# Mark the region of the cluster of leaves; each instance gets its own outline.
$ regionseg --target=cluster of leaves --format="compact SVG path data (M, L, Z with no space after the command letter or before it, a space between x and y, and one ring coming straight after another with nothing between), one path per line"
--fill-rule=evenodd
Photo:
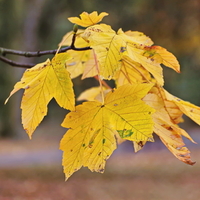
M16 83L9 97L21 88L25 90L23 96L21 105L22 113L22 122L23 126L30 138L37 127L47 113L47 105L53 97L60 106L71 111L66 116L61 126L69 128L61 141L60 148L63 152L63 166L66 179L83 166L87 167L92 171L103 172L104 170L106 161L121 142L128 140L132 141L136 152L144 146L147 141L154 142L153 133L157 134L166 147L180 160L191 165L195 164L190 157L190 151L186 148L181 136L183 136L194 142L187 132L179 127L178 124L183 121L183 113L200 125L200 108L188 102L186 102L170 94L163 87L164 83L161 63L179 73L180 67L178 62L174 55L163 48L159 46L153 46L152 40L141 32L133 31L124 32L121 28L116 33L109 25L103 24L97 24L102 18L108 14L104 12L99 15L95 12L90 14L83 12L79 17L72 17L68 20L75 24L74 30L66 34L59 45L59 49L63 46L70 46L74 39L73 46L79 47L75 50L71 49L63 53L57 53L53 58L37 65L30 69L26 70L20 82ZM80 75L84 79L90 77L96 78L99 82L100 86L89 89L83 92L77 99L87 101L77 106L76 107L73 88L72 79ZM112 88L104 81L113 79L117 88ZM85 29L78 29L78 25L87 28ZM81 52L81 48L86 49Z

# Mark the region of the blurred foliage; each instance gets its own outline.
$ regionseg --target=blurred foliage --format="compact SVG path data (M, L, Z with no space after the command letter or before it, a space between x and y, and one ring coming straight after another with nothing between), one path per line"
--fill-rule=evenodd
M162 0L128 0L124 1L118 0L89 0L85 1L77 0L61 0L57 1L53 0L20 0L16 1L12 0L0 0L0 46L21 50L25 50L29 51L51 49L56 48L62 37L66 32L71 30L73 25L67 21L67 17L73 16L77 16L83 11L91 12L95 10L99 12L105 11L109 13L109 16L105 18L104 22L111 25L116 30L122 27L124 31L129 30L135 30L143 32L151 38L156 44L164 47L174 54L178 59L181 65L181 74L177 74L173 71L169 69L164 69L165 79L165 88L175 95L198 105L200 105L200 93L198 89L200 85L200 0ZM5 135L11 132L12 125L11 121L16 118L12 115L17 110L12 107L19 107L19 103L14 102L4 106L3 102L12 88L13 84L20 78L21 69L14 69L8 65L1 62L0 73L0 88L1 92L0 101L0 135ZM89 79L81 83L79 79L74 80L76 92L79 93L84 89L89 87L91 81L97 82ZM47 58L22 58L10 57L16 60L26 62L41 62ZM14 72L18 75L13 75ZM19 70L20 73L15 72Z

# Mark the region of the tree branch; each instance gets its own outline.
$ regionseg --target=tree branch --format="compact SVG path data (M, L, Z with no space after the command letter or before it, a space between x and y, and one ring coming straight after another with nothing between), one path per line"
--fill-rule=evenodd
M26 68L30 68L34 66L35 66L35 64L31 64L19 63L9 59L5 57L7 54L11 54L19 56L30 57L39 57L45 55L54 54L52 55L56 54L56 53L58 49L49 50L29 52L25 51L21 51L10 49L0 47L0 54L3 56L0 56L0 60L6 63L7 63L12 66ZM80 51L90 50L92 48L88 47L78 48L74 45L76 37L76 33L74 33L72 40L72 42L70 46L61 48L58 52L59 53L65 52L69 50Z
M0 60L12 66L26 68L30 68L34 66L35 66L35 64L31 64L19 63L6 58L7 57L1 56L0 55Z
M25 51L21 51L10 49L8 49L0 47L0 54L2 54L4 56L8 54L19 55L17 56L32 57L39 57L44 55L55 54L56 54L57 50L58 49L51 50L39 51L29 52ZM90 50L91 48L89 47L77 48L73 45L71 46L65 47L60 49L58 53L66 52L66 51L70 50L81 51Z

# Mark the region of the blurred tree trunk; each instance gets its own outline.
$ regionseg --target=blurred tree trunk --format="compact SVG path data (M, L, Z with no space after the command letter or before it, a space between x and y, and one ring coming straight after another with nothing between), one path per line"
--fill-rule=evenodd
M31 51L38 50L38 34L37 34L41 16L42 10L46 0L13 1L11 0L2 0L0 3L0 41L0 46L17 49ZM3 106L4 102L16 81L20 79L24 69L17 68L13 68L7 64L1 63L0 72L0 89L1 93L0 100L1 107L0 114L0 136L2 137L13 136L22 137L26 136L22 127L21 122L20 115L21 117L21 111L19 107L21 100L21 93L14 95L7 105ZM20 58L12 57L19 62L34 62L34 58L30 58L18 57Z
M21 50L30 51L37 51L39 42L38 37L38 31L40 23L41 14L46 1L47 0L31 0L27 1L24 1L24 6L23 11L25 11L25 16L23 21L22 30L22 39L20 47ZM20 105L21 99L21 95L18 94L15 98L15 110L13 113L15 121L15 127L17 127L15 130L15 135L20 138L24 137L28 137L27 136L24 131L21 124L21 117L20 119L21 113L21 109L20 111L17 105ZM26 63L36 63L37 58L32 57L32 58L19 57L17 62ZM24 69L16 68L14 70L16 76L18 80L21 78L22 74L24 71Z
M12 120L13 116L11 116L13 112L12 113L12 108L13 108L12 104L7 104L9 105L4 106L4 102L9 93L10 85L12 81L12 77L9 74L12 69L5 64L1 62L0 73L0 90L1 94L0 95L0 106L1 104L0 113L0 135L1 137L10 136L13 134L14 128L14 123L12 127ZM17 19L14 17L16 13L14 6L13 1L9 0L2 0L0 3L0 46L11 47L12 47L13 37L14 37L13 30L17 27L15 26L17 25L12 23Z

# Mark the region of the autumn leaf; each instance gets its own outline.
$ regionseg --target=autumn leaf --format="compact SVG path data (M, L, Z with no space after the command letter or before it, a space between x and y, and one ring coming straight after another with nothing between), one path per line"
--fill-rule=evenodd
M95 11L91 13L90 14L86 12L82 12L84 13L80 14L80 18L76 17L69 17L68 20L73 23L79 25L83 27L86 27L94 25L100 22L101 20L102 22L103 17L107 16L109 14L105 12L100 13L100 15Z
M197 106L189 102L183 100L172 95L168 92L165 89L165 94L167 99L175 103L184 114L186 115L199 125L200 125L200 107Z
M91 50L85 51L77 51L69 50L68 53L72 58L71 60L67 61L66 62L66 68L67 70L70 74L71 79L73 79L77 77L82 74L83 74L83 71L84 73L86 67L86 63L88 63L89 62L91 53L92 53Z
M158 85L154 85L156 86L151 89L150 93L156 94L157 98L159 99L160 105L161 107L163 104L168 114L170 119L174 124L178 124L183 122L184 121L182 117L183 115L183 113L179 108L169 97L167 99L166 90L164 88ZM157 110L161 108L159 107L157 107ZM158 103L157 105L159 105Z
M143 36L143 39L139 40L137 39L138 37L134 38L134 34L128 33L124 33L121 29L116 33L120 36L126 41L126 46L124 47L122 60L126 60L128 58L142 65L142 67L146 69L147 71L151 73L160 85L163 86L164 82L163 77L163 72L162 68L159 64L163 64L173 69L178 72L180 72L180 67L178 62L174 55L163 48L159 46L151 46L153 42L150 40L148 40L146 36Z
M193 140L186 131L180 128L176 123L177 121L179 124L179 120L175 121L173 120L182 117L183 112L180 112L180 109L174 104L173 106L167 102L171 101L165 97L165 91L162 87L158 86L155 86L145 97L143 100L150 106L156 110L156 112L152 115L154 123L154 132L159 136L161 140L170 151L180 160L188 164L192 165L196 162L191 161L190 154L190 152L185 145L181 136L183 136L194 142ZM170 114L172 113L173 115Z
M102 78L107 79L111 79L116 71L120 69L121 65L121 53L122 49L125 44L125 42L122 37L116 34L117 33L113 30L112 30L110 26L103 24L99 24L101 25L95 25L90 27L86 29L82 36L85 40L89 42L90 47L94 49L97 59L99 67L100 75Z
M72 87L72 83L69 74L65 68L65 64L66 60L70 59L70 57L67 53L63 53L55 56L52 61L48 60L46 62L39 64L32 68L26 70L20 82L16 83L13 90L11 91L10 95L6 101L7 102L10 97L16 92L21 89L25 89L22 100L21 104L22 114L22 122L23 126L30 138L31 138L33 132L43 119L47 112L47 106L49 102L54 97L60 107L71 110L74 110L74 95Z
M116 138L118 134L124 139L134 141L148 141L152 136L152 130L153 124L151 116L154 110L145 104L141 99L148 91L152 86L152 84L136 84L132 85L125 85L106 95L105 100L105 104L98 102L85 102L81 105L78 105L75 112L70 112L61 125L69 129L61 141L60 148L63 152L63 165L66 178L69 178L72 174L83 166L87 166L92 171L103 172L105 167L105 162L116 148Z
M151 75L150 74L147 70L142 67L142 65L136 62L135 62L128 57L124 57L124 58L122 61L122 66L120 70L116 72L114 77L115 81L118 86L124 85L128 83L130 84L135 83L143 83L147 82L147 83L152 81Z
M34 131L41 122L48 111L48 104L53 97L60 107L70 110L63 121L62 126L68 129L60 143L60 148L63 152L63 156L62 163L65 175L67 179L76 171L82 167L88 167L91 171L104 172L107 159L111 156L117 145L127 140L132 141L135 152L141 150L147 142L154 142L153 133L155 133L174 156L183 162L192 165L196 163L191 160L189 149L184 145L183 136L195 144L195 142L185 130L179 127L179 123L183 122L183 115L186 115L200 125L200 108L169 93L163 88L164 82L162 64L180 73L180 66L175 56L163 47L157 46L153 46L153 42L149 37L142 33L137 31L128 31L124 32L121 28L116 32L109 25L103 24L96 25L109 13L103 12L99 14L95 11L91 13L83 12L79 17L72 17L68 18L71 22L87 28L84 30L80 29L75 25L74 31L69 32L65 35L60 43L56 54L52 59L26 70L21 80L14 87L6 101L16 92L21 89L25 90L23 95L21 104L22 114L22 125L31 139ZM73 86L71 79L78 77L82 75L81 79L92 77L96 78L99 82L100 87L93 87L81 93L77 100L87 101L75 107L75 100ZM114 83L117 89L113 89L108 85L110 82L103 79L110 80ZM58 53L64 50L68 53ZM62 48L62 46L68 46L68 48Z
M162 67L160 65L161 61L155 60L157 59L152 59L145 55L146 50L145 49L145 45L138 43L139 42L146 43L142 40L137 40L137 36L135 40L133 36L125 34L120 28L117 33L112 30L110 26L103 24L99 25L95 25L90 27L86 29L82 36L85 40L89 42L90 47L94 49L97 58L99 71L100 76L105 79L112 79L116 72L120 70L122 66L122 62L130 62L130 60L140 65L153 75L154 77L161 86L164 84ZM149 40L146 44L152 44Z
M179 73L180 71L180 66L175 56L164 48L159 46L153 46L151 47L147 47L143 48L145 49L144 55L148 57L149 58L156 60L156 62L161 63L168 67L173 69L177 72Z
M93 87L89 89L88 89L81 93L77 99L79 101L87 100L88 101L94 101L98 95L101 96L101 94L102 90L107 92L103 93L105 94L108 93L109 90L106 91L106 88L104 87L100 88L102 87ZM103 101L98 99L100 98L97 98L101 103Z
M131 37L131 39L133 42L147 46L149 46L153 45L153 41L147 36L143 33L142 32L134 31L126 31L125 33L126 35Z
M84 29L78 29L76 33L76 37L74 45L77 47L79 47L79 48L88 46L88 44L81 36L81 35L84 31ZM63 36L62 40L61 41L58 45L59 46L70 46L72 42L72 40L74 33L75 32L71 31L69 32Z
M86 66L86 63L88 63L90 59L94 59L92 58L91 57L91 52L92 54L91 50L84 51L80 51L68 50L67 52L71 57L72 58L66 61L66 66L67 70L70 74L70 76L72 79L77 77L83 73ZM74 45L78 48L88 47L88 42L85 41L81 36L84 30L80 29L79 29L76 34L75 44ZM74 33L72 31L68 33L62 38L62 40L59 44L59 46L70 46L72 42L72 38Z
M97 75L98 75L98 69L96 65L97 64L95 58L96 58L94 53L95 52L91 51L89 59L84 63L85 67L83 71L83 74L81 78L82 80L86 78L93 77Z

